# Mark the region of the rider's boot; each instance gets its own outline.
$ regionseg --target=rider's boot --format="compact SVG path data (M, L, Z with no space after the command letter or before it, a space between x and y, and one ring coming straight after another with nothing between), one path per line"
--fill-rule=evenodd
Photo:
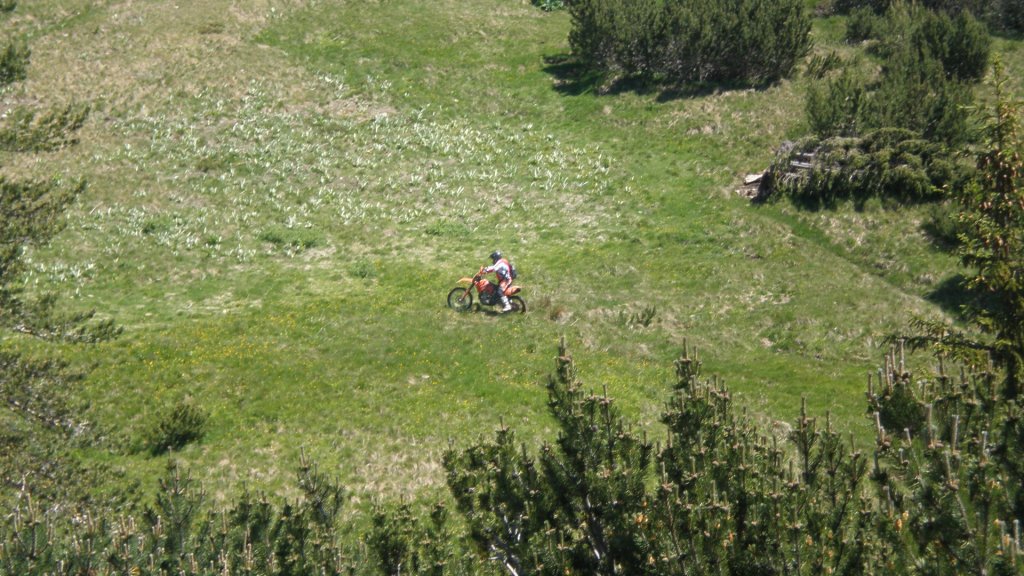
M512 308L508 298L506 295L502 294L501 296L501 300L503 307L501 312L511 312Z

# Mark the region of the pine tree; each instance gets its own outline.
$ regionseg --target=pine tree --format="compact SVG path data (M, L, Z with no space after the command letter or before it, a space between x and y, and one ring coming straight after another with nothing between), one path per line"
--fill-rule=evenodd
M37 498L57 498L69 491L82 476L64 456L68 443L84 435L89 427L75 416L70 404L70 388L81 377L58 358L27 357L4 341L0 354L0 501L16 493L24 494L26 485L31 485ZM27 248L45 244L61 230L64 210L85 188L85 183L12 179L2 171L4 158L0 158L0 327L7 341L15 335L26 335L46 341L95 342L115 337L119 331L111 321L93 322L94 312L66 313L59 311L55 294L27 297L23 291L24 255ZM19 113L8 117L0 127L0 149L13 154L32 153L37 147L8 146L8 140L19 142L39 141L43 147L70 145L86 113L82 111L67 116L56 114L51 124L19 123ZM28 66L29 51L19 43L11 43L0 61L0 84L23 80ZM7 12L15 7L13 2L7 2L1 9Z
M929 574L1024 574L1024 558L1020 552L1020 531L1024 453L1021 448L1024 432L1019 404L1000 397L997 373L989 367L972 368L967 365L950 375L947 371L949 356L941 350L937 353L938 371L932 378L917 379L905 367L902 345L893 349L877 381L869 381L869 408L876 416L877 433L875 463L872 477L896 531L892 534L900 544L903 567ZM917 416L888 426L882 414L897 404L896 412Z
M967 317L985 332L993 336L994 341L986 345L997 365L1005 371L1004 396L1011 401L1019 396L1024 378L1024 160L1021 155L1021 141L1019 131L1019 104L1011 101L1005 85L1006 78L1001 65L997 63L994 79L996 103L984 126L986 148L977 158L979 178L954 195L961 206L960 219L964 231L961 235L960 261L975 271L966 282L974 298L966 306Z

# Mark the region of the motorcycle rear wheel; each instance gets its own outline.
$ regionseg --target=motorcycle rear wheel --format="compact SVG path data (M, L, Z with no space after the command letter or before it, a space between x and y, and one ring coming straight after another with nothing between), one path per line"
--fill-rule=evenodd
M449 291L447 298L447 305L451 308L457 311L462 312L468 311L473 306L473 299L472 294L467 292L465 288L457 287Z
M521 297L517 296L509 297L509 304L511 305L513 313L525 313L527 308L525 301Z

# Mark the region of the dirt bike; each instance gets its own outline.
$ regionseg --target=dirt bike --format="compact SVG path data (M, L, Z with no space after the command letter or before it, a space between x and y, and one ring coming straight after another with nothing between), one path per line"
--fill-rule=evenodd
M458 280L459 286L448 292L447 303L450 308L462 312L473 308L473 289L476 288L480 305L491 306L502 304L498 286L484 277L484 268L481 268L472 278L464 277ZM526 303L518 294L522 289L518 286L510 284L505 292L511 307L511 312L522 313L526 312Z

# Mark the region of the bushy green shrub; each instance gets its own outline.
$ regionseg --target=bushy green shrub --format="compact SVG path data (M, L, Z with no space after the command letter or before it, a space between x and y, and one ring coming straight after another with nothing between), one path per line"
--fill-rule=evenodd
M973 101L972 83L979 79L987 66L990 40L983 26L966 12L953 19L943 13L934 13L913 5L897 3L880 18L859 10L855 18L863 20L857 34L879 39L874 49L883 62L880 74L875 79L857 70L845 70L837 77L824 80L808 90L805 110L812 130L821 138L840 135L855 136L868 132L894 128L915 132L923 138L956 149L969 142L968 110Z
M860 133L860 124L868 93L867 81L856 67L846 67L838 76L825 82L813 84L808 88L806 99L805 110L811 130L819 137L824 138L839 136L852 136Z
M995 6L991 12L991 16L988 21L996 27L1003 30L1020 31L1024 30L1024 1L1020 0L994 0Z
M6 120L0 127L0 149L19 152L40 152L57 150L77 143L77 132L84 124L90 111L87 105L69 104L42 113L31 107L17 107L12 110Z
M895 537L904 550L902 556L912 561L914 572L909 564L897 572L942 574L955 565L957 574L1020 574L1024 567L1021 562L1020 521L1024 491L1024 463L1019 442L1024 439L1020 406L1004 397L995 371L984 369L946 369L954 356L950 348L929 337L916 340L934 352L938 361L938 373L924 379L916 379L904 366L902 344L887 357L887 369L875 385L869 385L869 410L875 414L877 426L875 482L890 517L898 519ZM881 414L896 411L906 417L887 426ZM967 366L981 359L975 356Z
M887 10L892 2L892 0L833 0L831 4L833 12L837 14L850 14L858 10L866 9L876 14L882 14Z
M532 4L547 12L563 9L565 6L565 0L531 0Z
M668 0L579 0L568 5L573 24L569 37L573 53L583 65L610 75L642 77L668 83L709 82L735 82L753 85L765 84L790 75L799 60L806 55L810 46L810 20L800 0Z
M2 51L0 51L0 87L22 80L26 78L30 55L30 50L24 42L16 41L9 41Z
M657 73L661 47L664 42L661 18L662 4L659 0L584 0L570 4L569 8L573 23L569 36L570 45L577 58L588 67L611 75L644 76L651 77Z
M941 189L963 179L969 169L961 164L942 145L922 139L913 132L900 129L881 129L861 137L808 138L781 152L769 168L766 184L774 197L784 196L805 207L829 207L848 200L860 205L872 197L895 203L911 203L941 199Z
M928 54L940 61L946 74L953 79L961 81L976 81L981 79L987 71L991 42L985 26L977 20L968 12L961 12L953 18L942 12L919 11L916 15L917 21L910 38L910 45L922 54Z
M876 50L879 56L887 62L908 52L916 61L937 60L949 78L958 81L978 81L987 72L991 43L986 27L968 11L961 11L952 16L948 12L930 10L918 4L900 1L895 3L876 22L873 38L880 40Z
M883 17L875 13L875 11L868 7L859 7L852 10L847 18L845 40L850 43L856 43L878 38L882 35L881 31L884 27Z
M877 426L874 455L859 450L828 419L811 418L803 404L793 424L766 431L737 407L727 387L701 375L701 362L688 351L676 362L676 384L663 413L664 442L651 442L626 421L609 396L585 392L564 344L548 384L549 406L560 435L534 452L518 442L512 430L501 425L493 440L481 440L462 451L450 446L443 457L447 481L463 519L452 524L444 505L432 506L428 519L407 503L375 506L370 525L344 530L338 521L347 491L303 457L299 472L300 499L279 505L245 491L224 510L205 510L205 493L172 459L153 500L138 520L97 510L39 506L27 493L0 517L0 574L266 574L283 575L328 574L591 574L595 575L810 574L1024 574L1018 521L1024 510L1024 417L1019 404L1004 397L996 371L954 366L940 348L937 373L916 378L904 366L902 347L892 349L877 379L868 379L867 404Z
M888 128L898 128L913 131L930 141L945 144L956 149L970 140L971 135L968 130L968 109L973 101L973 93L969 85L950 79L939 61L915 51L908 47L895 54L885 65L882 76L864 112L863 126L865 130Z
M171 450L178 450L190 443L199 440L205 435L207 422L209 416L207 412L196 406L190 401L182 401L160 416L158 420L147 433L145 440L148 450L155 456Z

